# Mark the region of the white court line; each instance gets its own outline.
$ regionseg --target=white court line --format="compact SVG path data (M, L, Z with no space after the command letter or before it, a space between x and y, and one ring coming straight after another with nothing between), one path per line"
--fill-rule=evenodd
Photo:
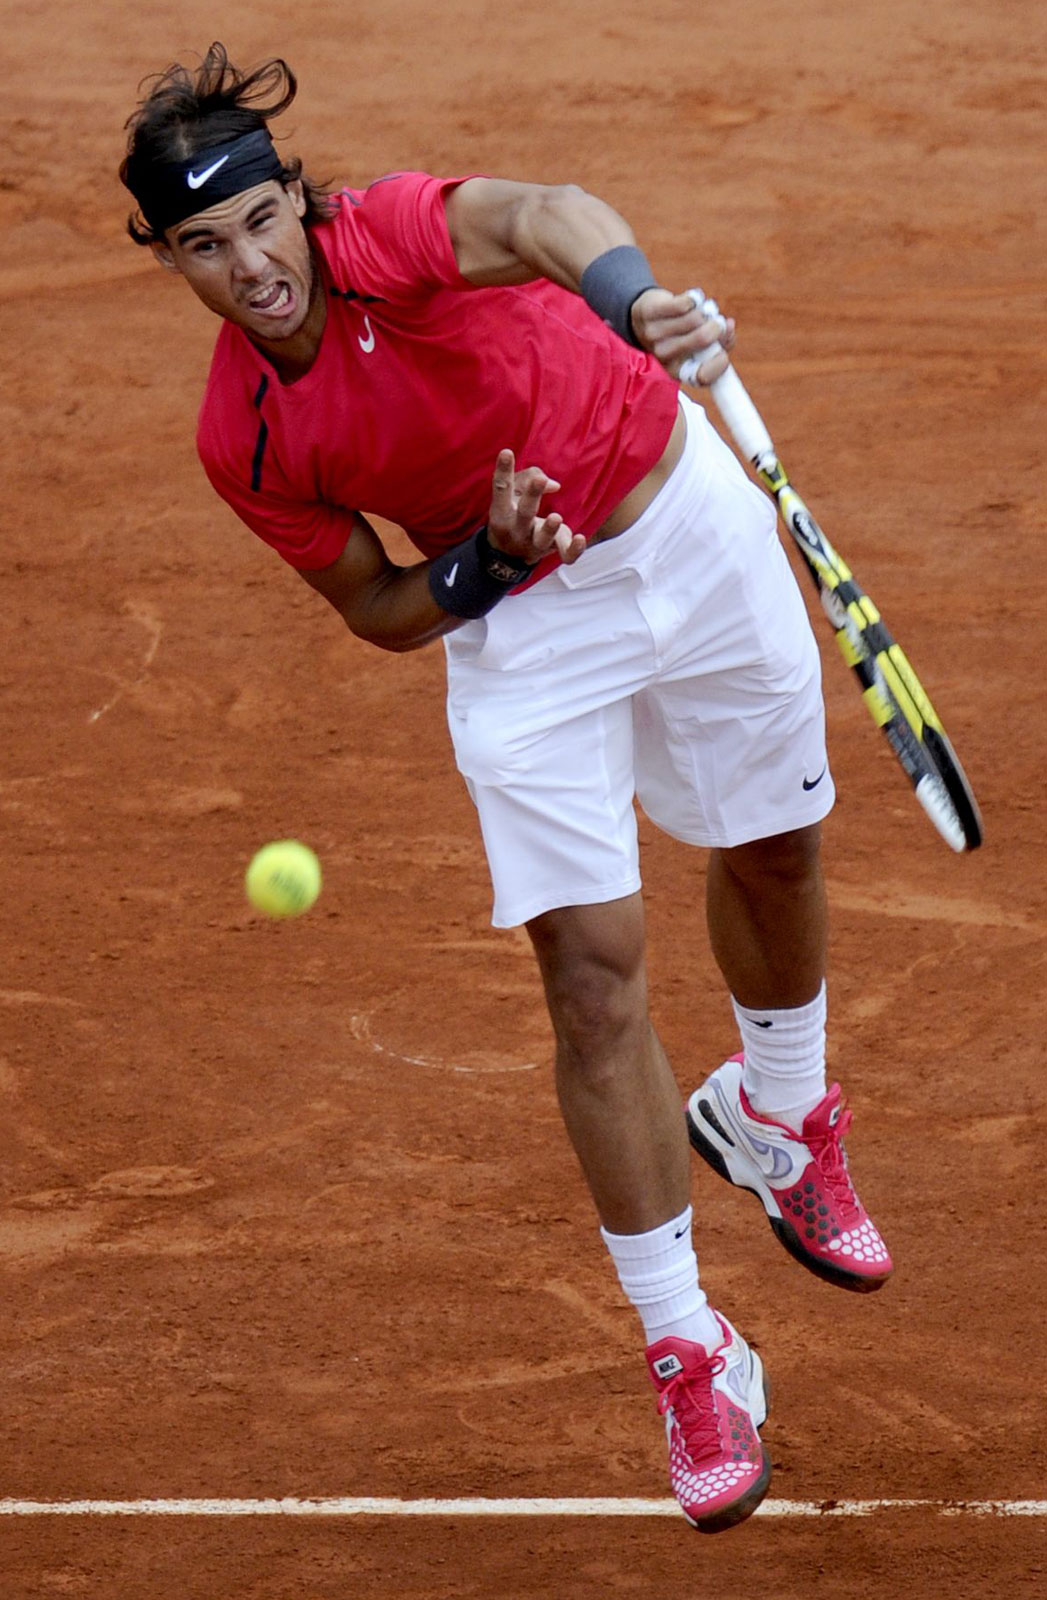
M408 1065L415 1065L428 1069L450 1070L457 1073L486 1075L537 1070L537 1063L481 1065L475 1066L451 1063L440 1060L399 1053L374 1038L371 1027L371 1013L350 1015L349 1024L352 1035L360 1042L369 1046L377 1054L391 1057Z
M159 646L163 631L163 624L153 607L148 602L131 600L124 603L123 611L135 622L145 628L150 637L147 649L140 663L139 672L132 682L117 678L118 688L105 704L91 712L87 719L88 724L93 724L114 707L124 695L136 689L145 679Z
M41 1501L0 1498L0 1516L273 1517L436 1516L450 1517L569 1516L664 1517L681 1515L675 1499L581 1498L444 1499L352 1498L284 1498L258 1499L174 1499ZM929 1510L945 1516L1047 1517L1047 1500L1003 1500L957 1501L926 1499L881 1499L820 1502L767 1499L756 1509L757 1517L860 1517L893 1510Z

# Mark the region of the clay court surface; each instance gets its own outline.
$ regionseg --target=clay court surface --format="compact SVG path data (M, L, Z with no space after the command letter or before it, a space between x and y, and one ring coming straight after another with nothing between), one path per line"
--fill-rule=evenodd
M830 823L832 1065L856 1108L850 1159L899 1264L892 1284L870 1300L822 1286L780 1252L756 1204L695 1165L693 1192L704 1284L762 1351L775 1389L766 1435L783 1513L704 1540L677 1517L0 1517L0 1591L8 1600L81 1595L107 1600L428 1600L455 1595L532 1600L765 1600L1031 1597L1047 1587L1047 1518L943 1513L937 1502L1040 1500L1046 1492L1044 1135L1043 446L1047 263L1042 181L1047 41L1041 4L869 0L601 6L581 0L510 10L475 0L392 0L370 12L309 0L293 8L58 4L4 9L0 302L5 352L2 685L0 1501L668 1496L663 1443L633 1313L621 1300L553 1101L548 1031L524 935L492 932L478 833L443 730L440 649L396 659L363 645L215 499L195 461L191 431L214 329L207 313L122 235L127 202L113 175L140 79L220 37L245 65L282 52L300 74L300 101L283 126L315 177L362 183L396 166L582 182L623 209L667 282L705 285L740 319L738 361L798 485L872 593L929 687L980 796L987 834L981 853L952 856L919 811L818 618L840 803ZM685 1091L736 1042L702 929L702 861L644 826L654 1013ZM292 834L312 843L326 870L323 898L300 922L267 925L245 905L241 873L259 843ZM853 1499L936 1502L830 1518L788 1512Z

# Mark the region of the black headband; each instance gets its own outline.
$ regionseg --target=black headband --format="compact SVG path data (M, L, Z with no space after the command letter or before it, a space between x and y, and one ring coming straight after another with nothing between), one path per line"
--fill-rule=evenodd
M199 151L186 160L163 163L129 157L126 181L153 233L158 235L187 218L270 179L279 179L284 169L267 129L263 127L221 144Z

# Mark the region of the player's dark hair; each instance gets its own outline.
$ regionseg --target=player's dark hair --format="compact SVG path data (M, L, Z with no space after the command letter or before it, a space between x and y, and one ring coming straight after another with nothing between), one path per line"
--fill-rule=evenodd
M136 166L188 160L202 151L265 127L269 121L286 111L297 94L297 79L282 58L272 58L246 73L230 62L225 46L216 41L209 48L197 69L175 63L146 83L144 96L126 123L129 144L118 174L127 187L128 163L133 156ZM301 159L292 156L281 168L280 181L285 185L300 178L306 202L303 224L308 227L329 219L336 208L326 188L303 175ZM128 217L128 233L137 244L148 245L158 237L138 210Z

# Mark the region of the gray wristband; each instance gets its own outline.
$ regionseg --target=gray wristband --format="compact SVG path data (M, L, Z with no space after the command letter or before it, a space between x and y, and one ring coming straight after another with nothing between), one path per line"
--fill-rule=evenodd
M634 332L630 313L633 304L640 294L659 285L643 252L637 246L621 245L608 250L594 259L583 271L580 282L580 293L587 303L621 338L635 347L641 348Z
M487 536L487 528L484 524L474 535L440 554L430 562L428 577L430 592L439 607L460 619L473 619L481 617L534 570L533 565L492 547Z

